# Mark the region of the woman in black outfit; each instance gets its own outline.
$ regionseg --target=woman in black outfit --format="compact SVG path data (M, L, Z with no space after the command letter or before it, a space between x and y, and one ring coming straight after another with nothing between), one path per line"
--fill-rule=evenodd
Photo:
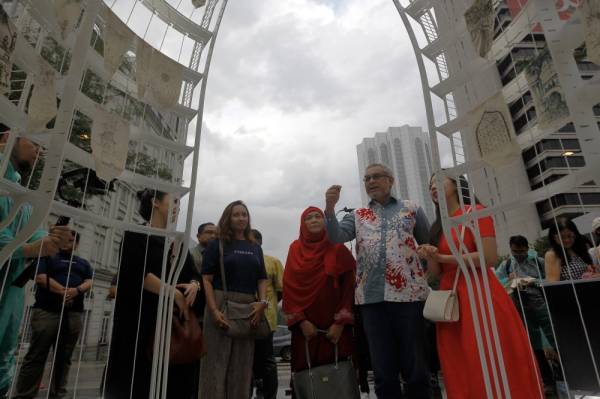
M121 246L121 260L119 270L113 328L105 387L105 398L148 398L151 383L152 353L158 308L159 294L161 286L162 265L165 237L126 231ZM198 314L194 306L199 285L192 259L188 254L176 286L167 288L175 288L175 305L179 315L188 318L190 310ZM152 190L145 190L137 194L141 202L139 212L151 227L162 229L166 228L169 217L175 217L175 212L169 214L169 194ZM168 398L192 398L197 392L198 369L199 363L187 365L170 366L167 393ZM177 264L169 251L165 276Z

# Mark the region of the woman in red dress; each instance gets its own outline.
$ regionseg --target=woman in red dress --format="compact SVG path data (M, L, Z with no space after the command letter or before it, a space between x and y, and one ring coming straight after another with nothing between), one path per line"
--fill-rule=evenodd
M497 248L492 217L480 217L478 221L483 247L484 266L480 264L480 258L475 241L474 231L468 227L464 233L464 242L466 249L463 256L470 271L468 260L470 258L477 269L477 273L469 272L476 300L479 325L483 326L475 279L483 289L483 272L487 273L500 344L500 348L495 348L493 336L491 343L494 354L490 354L484 332L482 332L487 367L490 372L491 398L508 398L503 385L497 353L501 348L511 397L515 399L532 399L544 397L543 391L534 356L522 322L511 300L489 267L497 261ZM446 391L449 399L481 399L488 398L476 339L474 321L472 316L465 277L461 273L457 286L460 318L458 322L437 323L437 345ZM452 290L458 265L457 259L453 256L442 230L436 184L433 177L430 183L430 192L437 209L437 218L431 228L430 245L422 245L419 249L419 255L428 262L428 267L431 273L440 276L440 290ZM456 181L447 177L443 180L449 215L454 217L463 215L459 200L459 190ZM471 210L467 180L460 176L459 180L466 213ZM458 230L453 230L453 238L455 245L459 248L459 238L464 227L460 225ZM492 367L496 368L499 377L497 384L491 374ZM489 321L488 304L485 300L484 311ZM488 326L491 336L491 326L488 321ZM475 209L484 208L478 204Z
M326 234L323 211L315 207L309 207L301 215L300 237L290 245L283 278L283 309L288 317L288 326L292 333L292 348L291 371L297 372L308 368L305 352L305 341L308 340L311 367L334 363L335 359L335 344L338 345L339 360L346 359L352 355L352 335L351 326L353 322L352 306L354 301L355 261L351 253L344 245L331 243Z

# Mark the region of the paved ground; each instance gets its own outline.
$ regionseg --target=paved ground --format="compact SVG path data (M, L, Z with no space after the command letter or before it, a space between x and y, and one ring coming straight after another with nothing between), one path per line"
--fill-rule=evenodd
M68 389L70 394L75 396L68 396L68 398L97 399L102 397L99 389L105 362L88 361L80 364L73 362L72 368L69 377ZM278 368L279 388L277 398L280 399L290 398L289 389L291 376L290 365L288 362L278 362ZM48 391L46 387L48 379L49 367L47 367L43 381L42 388L37 398L39 399L47 397ZM371 374L369 380L371 388L371 394L370 398L375 398L373 387L373 379Z
M74 396L69 396L69 398L75 397L84 399L101 398L99 387L104 367L104 362L82 362L80 366L74 362L69 377L69 381L68 388L70 393L74 393ZM292 396L286 396L286 392L289 388L291 374L289 362L279 362L278 366L279 388L277 398L284 398ZM47 367L43 382L42 387L37 398L39 399L46 398L48 393L47 386L49 368Z

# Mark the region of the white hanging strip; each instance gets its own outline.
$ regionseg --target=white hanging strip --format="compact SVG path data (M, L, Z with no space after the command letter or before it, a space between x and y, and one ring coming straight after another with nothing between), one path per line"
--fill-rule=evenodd
M56 72L53 67L39 57L39 71L33 76L33 87L28 109L28 113L27 130L35 132L45 130L46 124L52 120L57 114L56 87L55 81L56 77Z
M154 51L152 58L151 71L151 78L152 84L146 92L146 99L149 103L164 109L171 109L177 104L180 94L182 84L184 67L169 57L158 51Z
M138 99L142 100L144 98L146 89L148 87L150 79L150 73L153 49L150 45L141 38L137 38L135 66L136 74L137 89Z
M544 130L556 130L568 123L570 116L568 107L556 72L550 52L545 48L537 57L533 59L529 65L525 70L525 75L530 88L535 107L539 129Z
M471 36L474 46L481 57L485 57L492 47L494 31L494 18L495 12L492 0L474 0L474 1L471 7L467 9L464 15L467 28Z
M600 2L597 0L582 0L581 13L587 51L587 58L592 62L600 66Z
M155 106L160 109L168 110L174 107L177 103L180 95L183 78L184 67L161 52L156 50L142 39L138 40L136 59L136 77L138 85L138 95L141 100Z
M106 110L101 106L97 104L91 135L91 144L93 157L94 157L96 173L98 177L106 181L110 181L120 176L125 167L128 153L129 135L129 124L117 115Z
M499 92L470 113L469 117L473 126L481 158L487 163L495 167L500 167L509 164L520 157L520 148L517 143L514 128L511 122L511 116L502 92Z
M135 37L134 32L114 13L108 8L106 8L104 14L105 25L104 34L104 64L107 74L106 78L110 80L120 65L123 57L132 44Z
M0 94L4 94L10 91L10 79L12 67L12 56L15 48L17 36L17 29L1 5L0 6Z
M54 0L54 8L56 15L56 20L63 40L67 38L67 37L76 27L82 12L82 0Z

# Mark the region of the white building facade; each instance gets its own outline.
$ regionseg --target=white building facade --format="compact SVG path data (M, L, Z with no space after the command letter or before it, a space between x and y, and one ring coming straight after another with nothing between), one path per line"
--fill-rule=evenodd
M399 127L389 127L386 132L379 132L373 137L363 139L362 143L357 146L358 163L360 180L364 176L366 167L374 163L381 163L389 167L394 173L395 181L392 193L397 199L409 199L420 205L424 210L431 223L435 217L435 211L429 195L429 182L432 171L429 135L420 128L406 125ZM361 189L362 206L366 206L369 201L367 194Z
M557 2L555 9L546 6L555 2L504 0L494 2L492 11L481 11L480 17L468 27L464 15L475 3L470 0L432 2L428 1L395 2L405 4L406 15L422 27L413 39L418 58L423 62L421 74L427 74L426 92L442 112L434 113L432 108L428 117L432 122L430 128L450 138L454 156L454 165L463 173L467 173L478 197L485 206L500 209L496 216L496 230L500 253L508 253L508 237L519 233L534 241L560 216L574 218L599 211L600 197L598 182L590 172L596 168L589 168L596 160L593 149L597 139L597 127L600 110L593 87L598 78L598 66L588 60L581 28L581 16L575 0ZM519 151L510 163L494 165L483 159L478 134L481 108L492 107L495 98L501 98L507 107L506 128L513 132ZM558 35L558 26L565 31ZM532 82L538 83L534 92ZM558 105L561 109L551 110Z

